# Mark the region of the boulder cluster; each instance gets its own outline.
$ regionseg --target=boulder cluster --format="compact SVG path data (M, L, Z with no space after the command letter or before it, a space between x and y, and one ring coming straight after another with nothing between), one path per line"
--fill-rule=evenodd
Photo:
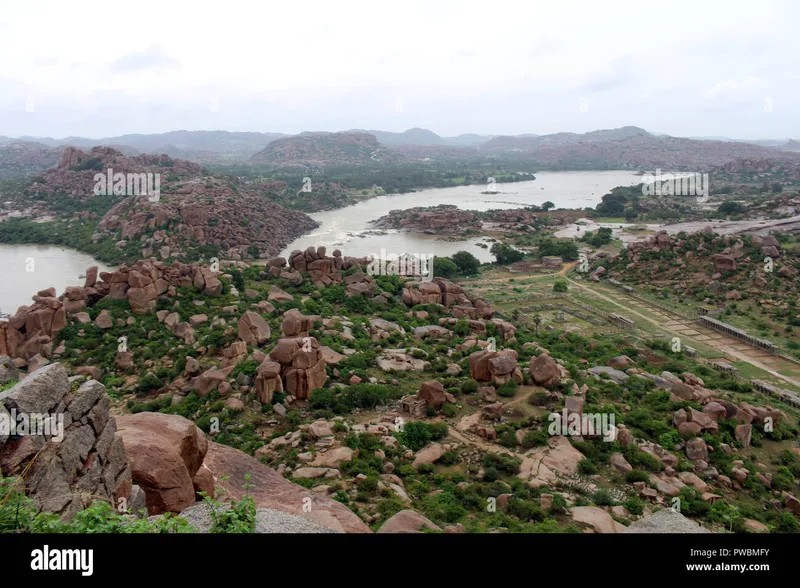
M499 386L514 380L518 385L523 383L523 374L517 362L518 357L516 350L508 349L497 351L482 350L472 353L469 357L470 374L473 379L482 382L490 381Z
M274 392L285 392L299 399L307 399L312 390L322 387L327 380L323 351L316 338L308 336L313 323L313 318L301 314L297 309L291 309L284 314L282 325L283 336L278 339L275 346L268 356L264 357L259 366L255 382L258 400L263 403L271 403Z
M34 304L20 307L8 320L0 322L0 354L13 357L18 367L30 366L30 372L44 364L54 355L53 342L56 336L66 325L68 317L74 317L78 323L90 323L89 314L84 310L104 298L127 299L134 314L143 315L154 312L159 296L175 297L177 288L195 286L208 296L219 296L222 291L221 272L216 272L205 266L175 262L170 265L152 259L139 261L129 266L123 265L113 272L99 272L95 265L87 270L84 286L68 286L63 295L57 297L55 287L39 291L33 298ZM95 321L100 328L111 328L113 318L104 311Z
M310 246L305 250L294 250L287 259L282 257L271 258L267 263L267 273L271 277L284 279L296 285L302 283L305 274L319 288L334 284L341 284L345 286L347 296L366 296L375 304L386 304L390 296L378 287L373 276L366 274L364 268L369 268L370 258L344 257L339 249L334 250L332 256L327 256L327 249L323 246L318 247ZM402 291L402 302L409 306L424 304L434 304L444 306L454 318L491 319L494 314L492 307L485 300L471 298L462 287L449 280L437 277L429 281L407 281ZM349 272L353 267L358 270Z
M6 383L24 378L0 396L0 474L7 477L20 476L19 488L33 497L37 509L57 513L66 522L96 499L108 501L115 509L137 514L144 508L148 515L179 513L194 506L204 495L212 497L224 490L226 498L239 501L246 493L253 498L258 509L268 508L309 519L326 528L342 532L369 532L369 528L347 507L328 497L299 486L240 450L210 442L195 424L181 416L147 412L117 417L111 415L110 402L103 385L94 380L83 381L69 377L66 367L59 363L50 364L23 378L9 358L0 358L0 381ZM15 428L6 432L6 424L17 423L21 415L44 415L42 429L31 429L32 418L26 431Z
M422 304L440 304L447 308L452 316L456 318L483 319L491 319L495 312L487 301L470 297L461 286L445 279L438 277L429 282L418 282L414 281L406 283L402 291L402 300L406 305L411 306Z
M272 277L278 277L296 285L302 283L304 274L308 276L315 286L319 288L334 284L342 284L346 286L347 297L359 295L377 298L378 290L373 277L358 271L345 275L344 272L356 266L360 268L365 267L368 262L367 258L360 258L344 257L339 249L334 250L332 256L327 256L327 248L323 246L316 247L310 246L305 250L295 250L289 255L287 268L287 258L279 257L272 258L267 262L268 274Z

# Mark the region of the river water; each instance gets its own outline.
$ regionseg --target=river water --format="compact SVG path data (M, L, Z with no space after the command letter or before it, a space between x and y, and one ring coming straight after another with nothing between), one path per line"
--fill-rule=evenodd
M428 189L410 194L379 196L339 210L311 214L322 226L292 242L281 255L285 256L293 250L323 245L330 251L340 247L345 255L358 257L381 253L382 248L388 253L422 253L441 256L448 256L465 249L484 262L494 261L488 249L476 246L483 239L477 238L458 241L442 240L438 236L396 231L377 230L369 223L396 209L452 204L462 209L485 211L493 209L519 208L551 201L558 208L577 208L594 207L613 187L638 184L642 178L629 171L587 171L583 172L542 172L536 175L536 180L509 184L497 184L497 194L480 194L488 189L485 184L437 189ZM4 268L5 276L0 289L0 312L12 314L19 306L30 304L32 294L52 286L60 296L67 286L84 284L81 277L91 265L98 265L101 272L113 269L88 255L65 247L37 245L0 245L0 267Z
M393 210L450 204L466 210L510 209L542 204L547 201L553 202L556 208L576 208L595 207L613 187L634 185L641 182L641 177L630 171L582 171L578 172L541 172L535 175L537 180L497 185L498 194L480 194L488 188L483 184L448 188L426 189L414 193L378 196L338 210L309 214L320 223L320 227L290 243L281 254L284 258L293 250L323 245L330 251L339 247L344 255L358 257L379 254L383 248L389 253L421 253L449 256L461 250L467 250L483 262L494 261L488 250L476 246L483 240L474 238L459 241L443 240L436 236L390 230L378 230L370 223Z
M0 289L0 313L14 314L19 306L32 304L32 297L37 291L55 286L58 295L62 294L67 286L82 286L85 280L78 277L84 275L87 268L93 265L98 265L101 271L109 271L110 267L95 260L89 255L65 247L44 245L0 245L0 266L4 268L4 276Z

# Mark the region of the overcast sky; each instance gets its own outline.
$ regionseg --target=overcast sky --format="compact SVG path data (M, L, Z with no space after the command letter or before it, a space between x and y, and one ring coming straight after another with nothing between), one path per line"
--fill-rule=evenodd
M0 136L105 137L128 133L155 133L181 129L295 132L306 130L332 131L357 128L399 131L420 126L442 135L577 132L631 125L678 136L723 136L746 139L800 137L800 34L800 2L793 0L591 1L492 0L286 1L138 0L124 3L111 0L0 0Z

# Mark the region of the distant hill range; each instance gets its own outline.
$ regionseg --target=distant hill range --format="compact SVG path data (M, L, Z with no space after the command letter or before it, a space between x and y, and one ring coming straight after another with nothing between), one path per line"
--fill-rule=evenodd
M14 140L4 137L0 137L0 179L8 179L42 171L52 167L58 163L62 149L48 147L40 143Z
M323 132L310 132L275 140L250 158L250 163L280 166L360 165L401 162L404 158L381 143L373 134L355 131L333 133Z
M413 128L402 133L374 130L356 130L374 135L380 142L389 147L413 145L418 146L440 146L463 147L472 147L480 145L492 139L495 135L462 134L455 137L442 137L427 129Z
M797 159L797 154L773 148L742 142L732 142L699 140L652 134L641 128L629 126L616 129L594 131L582 134L562 133L532 137L497 137L478 147L483 154L535 162L544 169L619 169L650 170L658 168L673 171L692 171L703 172L736 159Z
M413 128L401 133L376 130L354 130L339 132L306 132L295 135L276 133L213 131L176 131L160 134L134 134L98 139L71 137L60 139L25 137L15 139L0 136L0 178L41 171L55 164L64 146L88 149L99 145L112 147L127 156L142 154L162 154L203 164L247 163L263 166L309 166L435 163L458 161L477 164L499 160L524 163L546 169L622 169L651 170L657 168L674 170L701 171L739 159L763 159L794 160L800 156L800 143L793 140L738 141L701 138L683 138L649 132L639 127L625 127L581 133L532 134L509 136L464 134L453 137L443 137L427 129Z

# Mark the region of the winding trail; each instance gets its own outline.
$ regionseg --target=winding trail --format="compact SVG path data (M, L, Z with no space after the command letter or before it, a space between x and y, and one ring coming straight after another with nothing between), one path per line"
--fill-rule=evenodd
M627 315L635 315L662 329L684 338L698 341L704 345L716 349L723 354L748 363L766 372L775 377L800 388L800 380L780 373L748 352L735 349L732 345L741 342L721 336L716 340L706 340L700 341L684 332L686 327L685 322L691 322L684 319L671 319L671 322L676 322L680 325L681 329L667 323L660 322L635 310L632 304L624 304L613 298L566 277L565 279L573 285L593 296L600 298L624 310Z

